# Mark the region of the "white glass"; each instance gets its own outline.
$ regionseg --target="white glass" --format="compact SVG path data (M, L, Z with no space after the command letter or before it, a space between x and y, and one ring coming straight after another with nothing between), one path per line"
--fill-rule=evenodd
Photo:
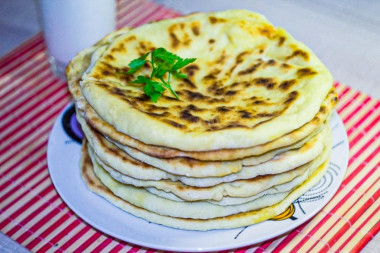
M60 77L65 78L65 68L69 62L78 52L87 47L91 46L107 34L111 32L115 29L116 13L116 0L39 0L38 3L40 12L42 28L43 28L45 40L49 54L49 61L55 74Z

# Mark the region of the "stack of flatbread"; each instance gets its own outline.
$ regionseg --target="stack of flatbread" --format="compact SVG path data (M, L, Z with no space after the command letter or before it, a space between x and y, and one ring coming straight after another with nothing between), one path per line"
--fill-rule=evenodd
M331 133L327 122L337 99L331 75L316 56L304 45L293 38L283 29L274 27L261 15L243 10L232 10L223 12L201 13L152 23L136 28L125 28L112 33L92 47L82 51L74 58L67 69L69 88L76 102L77 116L86 138L83 143L81 164L82 176L89 189L99 194L115 205L134 215L155 223L177 228L193 230L227 229L254 224L271 218L281 213L295 200L318 182L326 171L331 149ZM142 84L131 83L137 75L126 75L129 63L142 55L159 47L185 58L193 57L198 59L181 70L188 78L171 80L171 85L180 97L179 101L167 89L155 104L144 92ZM147 64L138 74L149 76L152 70Z

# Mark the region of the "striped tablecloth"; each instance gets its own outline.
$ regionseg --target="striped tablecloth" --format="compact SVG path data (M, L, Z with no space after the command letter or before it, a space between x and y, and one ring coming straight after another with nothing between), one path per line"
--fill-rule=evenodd
M48 173L46 155L48 137L54 121L60 112L71 99L65 82L55 78L50 71L42 35L37 34L4 57L0 59L0 231L32 251L43 252L48 250L60 252L67 251L85 252L154 251L115 239L89 226L73 213L60 198L53 186ZM346 177L334 198L313 219L287 234L260 244L235 250L236 252L287 251L305 252L312 249L316 251L359 251L379 232L380 202L379 198L380 158L380 102L366 95L340 84L335 85L340 98L337 110L346 127L350 146L350 158ZM145 0L123 0L118 2L118 26L138 26L149 21L177 16L178 13L152 2Z

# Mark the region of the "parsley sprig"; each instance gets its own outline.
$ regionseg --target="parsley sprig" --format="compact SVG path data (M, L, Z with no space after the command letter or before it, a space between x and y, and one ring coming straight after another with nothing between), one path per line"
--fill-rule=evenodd
M152 72L149 78L145 76L139 75L136 80L132 81L132 83L146 84L143 89L145 94L149 96L153 102L157 102L165 88L169 89L175 97L179 100L179 95L172 89L170 82L171 76L172 76L178 79L183 78L187 78L187 75L179 71L181 68L195 61L197 58L182 58L170 52L163 48L158 48L153 51L149 52L138 58L131 61L128 65L130 68L126 74L134 74L143 67L146 62L149 62L152 68ZM164 75L168 73L166 82L164 79ZM147 59L150 53L150 60Z

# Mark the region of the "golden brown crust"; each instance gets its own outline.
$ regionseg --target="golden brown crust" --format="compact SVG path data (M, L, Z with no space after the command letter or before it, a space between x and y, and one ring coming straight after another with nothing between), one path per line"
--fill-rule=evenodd
M276 28L260 15L240 10L232 10L218 13L198 14L175 19L156 22L134 29L112 40L107 46L95 50L91 65L82 78L81 87L84 96L88 102L103 119L119 131L147 144L162 146L189 151L204 151L231 148L245 148L262 144L271 141L300 127L310 121L316 113L332 85L331 75L313 53L301 43L295 40L281 28ZM133 75L126 74L129 61L160 47L184 57L197 57L196 61L181 70L189 76L184 79L171 78L171 85L181 99L174 98L170 91L165 90L158 102L154 104L143 90L144 84L131 83L137 75L150 76L152 69L151 64L146 63L141 70ZM145 127L150 128L154 126L154 131L146 131Z
M200 160L233 160L255 155L260 155L274 148L290 145L301 140L314 132L318 131L319 127L324 123L329 116L331 109L337 104L337 95L334 89L331 89L319 111L312 120L300 128L293 131L285 136L280 138L285 139L285 138L289 139L289 142L285 142L282 146L275 143L280 143L278 139L262 145L249 148L212 150L205 152L187 152L160 146L148 145L129 136L116 131L116 129L102 120L88 104L85 108L85 117L88 124L98 131L112 140L126 146L131 146L149 155L162 158L188 157ZM195 106L189 106L189 110L195 111L200 109ZM222 107L217 107L221 111L229 110L228 108Z

